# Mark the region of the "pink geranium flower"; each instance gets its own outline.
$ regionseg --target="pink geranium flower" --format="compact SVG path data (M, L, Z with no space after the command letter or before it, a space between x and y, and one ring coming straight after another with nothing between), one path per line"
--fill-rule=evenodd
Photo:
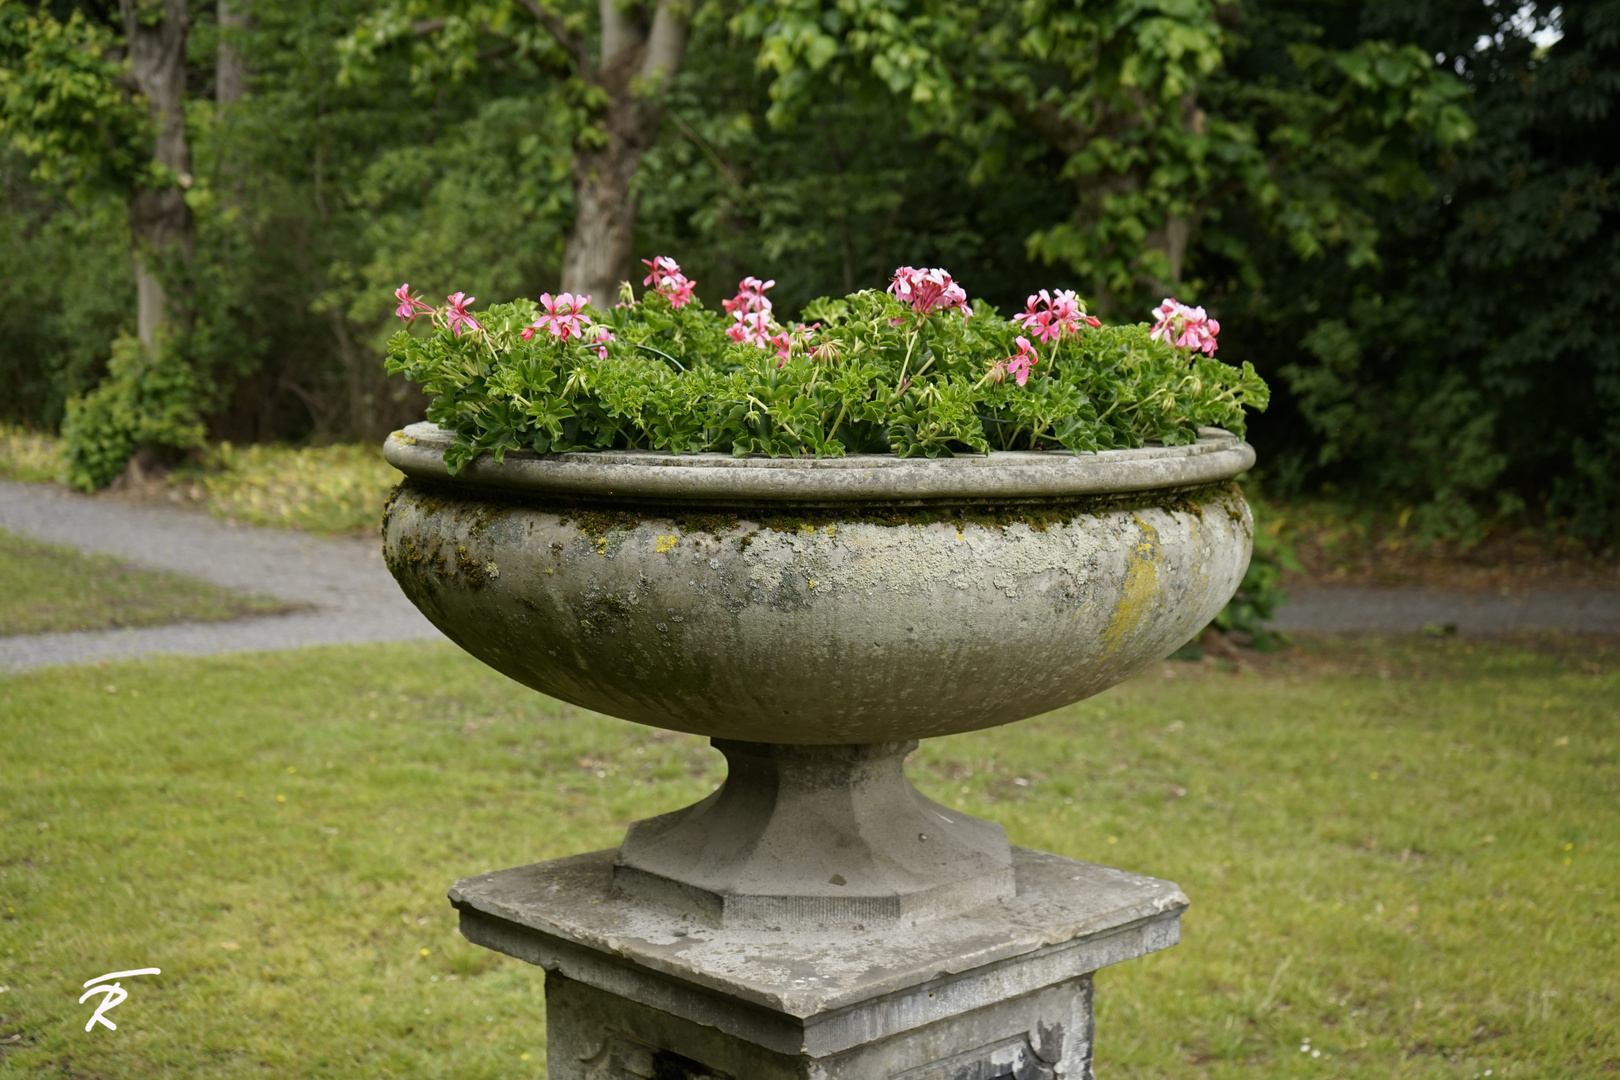
M766 311L750 311L737 313L732 324L727 330L727 335L735 342L752 344L763 348L770 346L772 334L777 330L768 310Z
M783 367L795 348L808 348L815 330L819 327L819 323L807 325L797 324L790 328L780 331L769 338L769 345L775 348L779 368Z
M669 256L656 256L649 260L641 260L650 270L643 283L668 300L673 308L677 309L692 301L694 297L695 283L683 274L678 263Z
M1220 328L1219 321L1209 318L1203 307L1190 307L1170 298L1165 298L1159 307L1151 312L1158 320L1149 335L1152 339L1164 341L1178 347L1202 352L1207 355L1213 355L1217 348L1217 338Z
M652 260L645 259L641 260L649 269L649 275L643 280L644 285L656 288L660 286L665 278L671 275L680 275L681 271L679 266L673 258L665 256L655 256Z
M466 309L476 298L466 297L462 291L448 297L447 327L459 338L463 326L473 330L483 330L481 326Z
M593 340L597 345L596 349L599 359L608 359L609 351L605 345L616 340L607 327L597 327L597 332Z
M409 324L420 314L432 312L432 307L420 299L410 295L408 283L402 285L393 293L400 303L395 313L397 317Z
M1017 352L1002 362L1008 372L1012 374L1020 388L1026 384L1033 366L1039 362L1039 357L1030 341L1021 335L1015 338Z
M756 277L750 276L745 278L739 283L737 295L729 300L722 301L723 308L735 318L746 312L769 312L773 309L771 302L764 293L775 285L775 280L762 281Z
M665 277L660 287L656 290L668 300L673 308L679 309L694 299L695 282L678 272Z
M971 317L972 313L964 290L954 282L948 272L940 268L918 269L907 266L898 268L894 273L888 292L904 303L909 303L917 313L925 316L936 311L959 308L965 316Z
M1054 296L1044 289L1027 298L1026 311L1013 316L1013 321L1019 323L1043 343L1050 343L1067 334L1078 332L1083 324L1095 328L1101 325L1100 321L1086 314L1078 296L1071 290L1060 290Z
M520 334L523 340L530 340L538 329L546 329L551 335L567 341L572 337L583 337L586 328L592 324L590 318L582 313L583 308L591 302L588 296L561 293L554 297L548 293L541 295L540 302L545 312Z

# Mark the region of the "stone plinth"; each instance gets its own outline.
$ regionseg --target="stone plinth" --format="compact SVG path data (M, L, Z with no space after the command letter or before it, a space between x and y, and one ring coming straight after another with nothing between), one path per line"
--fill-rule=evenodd
M1012 848L1016 895L953 914L870 927L840 920L824 926L804 917L784 926L712 926L695 912L679 913L630 897L613 886L617 848L464 879L449 893L467 939L546 969L550 1080L895 1080L1090 1079L1093 971L1175 944L1186 898L1175 884L1030 850Z

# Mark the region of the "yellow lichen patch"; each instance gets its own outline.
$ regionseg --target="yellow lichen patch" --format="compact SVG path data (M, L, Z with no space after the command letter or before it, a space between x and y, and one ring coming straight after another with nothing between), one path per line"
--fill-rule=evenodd
M1132 519L1141 531L1141 537L1130 553L1125 584L1109 625L1103 635L1105 654L1111 654L1135 629L1147 614L1159 590L1156 562L1161 547L1157 530L1138 515L1133 514Z
M676 535L662 535L657 537L655 546L656 552L660 554L670 552L678 543L680 538Z

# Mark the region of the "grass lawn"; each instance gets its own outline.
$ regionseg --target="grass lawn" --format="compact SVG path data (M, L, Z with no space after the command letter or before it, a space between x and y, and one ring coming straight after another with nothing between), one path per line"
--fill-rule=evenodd
M545 1070L541 973L460 941L444 891L455 877L616 843L628 820L695 800L720 777L721 758L701 742L588 714L519 689L446 645L364 647L50 670L7 680L0 705L0 1077L540 1077ZM911 772L933 796L1004 822L1016 842L1175 879L1193 898L1180 946L1099 975L1098 1074L1105 1078L1604 1077L1620 1067L1620 655L1571 644L1562 651L1407 639L1304 645L1253 671L1170 663L1091 701L1014 727L926 743ZM140 966L164 972L124 980L131 997L109 1015L119 1030L83 1031L95 1002L77 1004L84 980Z
M166 624L181 621L214 621L286 610L288 605L273 598L244 595L218 586L168 573L137 568L110 556L86 556L71 547L46 544L0 529L0 620L0 636Z

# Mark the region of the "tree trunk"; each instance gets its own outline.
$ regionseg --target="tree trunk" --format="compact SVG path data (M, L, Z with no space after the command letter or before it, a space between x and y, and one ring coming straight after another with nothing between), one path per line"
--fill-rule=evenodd
M663 113L662 95L684 59L692 5L681 0L660 0L649 25L620 9L616 0L599 0L602 33L600 65L582 73L608 93L608 105L602 119L608 141L600 148L576 149L574 167L576 218L565 247L561 289L590 295L598 305L612 305L631 264L638 206L631 186L642 158L656 138Z
M146 97L156 134L154 162L177 175L178 185L138 189L130 199L129 210L138 299L138 337L149 350L154 347L163 328L172 325L184 330L189 322L189 288L186 280L195 248L195 226L191 211L184 198L184 189L190 187L192 162L184 125L185 44L188 22L185 0L119 0L128 47L129 77L136 91Z
M249 16L239 9L239 0L217 0L217 20L219 32L216 59L216 103L222 107L234 104L245 95L248 70L242 55L241 44L249 26Z
M630 186L647 147L631 133L631 138L611 136L607 147L594 150L576 150L574 166L576 217L565 247L561 289L591 296L599 306L612 306L616 299L620 282L626 279L631 263L638 206Z
M1192 236L1203 215L1202 208L1196 208L1190 217L1169 214L1161 227L1153 230L1143 240L1144 249L1155 250L1164 255L1169 268L1169 281L1154 280L1155 291L1162 291L1167 295L1174 294L1182 282L1186 255ZM1181 122L1185 131L1202 136L1207 128L1207 115L1198 107L1196 93L1188 90L1181 99L1182 113Z

